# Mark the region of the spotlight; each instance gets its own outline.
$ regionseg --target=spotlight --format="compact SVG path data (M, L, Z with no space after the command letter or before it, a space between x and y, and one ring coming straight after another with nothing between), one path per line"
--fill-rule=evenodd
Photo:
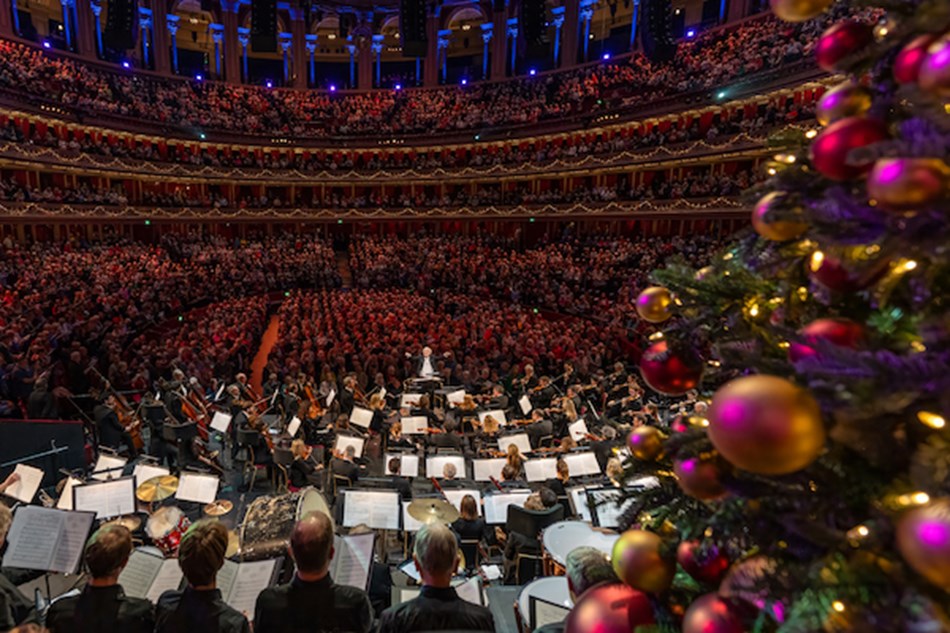
M200 82L203 81L203 75L201 74L196 74L195 79Z
M53 47L52 46L49 40L44 40L43 42L43 46L45 49L49 49Z
M128 69L131 67L130 62L126 61L123 61L122 64L123 68Z
M401 84L397 83L396 85L395 83L395 90L399 91L399 90L403 89L402 88Z
M206 134L202 132L200 134L199 132L199 137L201 140L205 140L206 138Z
M271 80L267 80L265 85L268 89L273 88L273 84Z
M536 74L536 70L532 68L532 69L529 70L529 75L531 76L535 76Z
M331 92L335 92L336 90L336 86L331 84L329 88L329 89Z
M462 78L460 83L464 86L465 85L468 83L466 78Z
M724 91L719 91L716 95L716 99L719 100L723 100L726 96L726 92Z
M687 38L691 38L695 37L696 34L696 30L691 28L686 31L686 36Z
M609 52L605 52L602 57L603 60L609 60L610 58L610 54Z

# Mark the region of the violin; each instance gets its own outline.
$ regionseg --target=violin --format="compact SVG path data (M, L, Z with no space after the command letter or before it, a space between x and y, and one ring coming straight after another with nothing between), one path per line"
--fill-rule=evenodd
M440 428L434 427L426 427L425 431L429 434L445 434L446 432L445 430Z

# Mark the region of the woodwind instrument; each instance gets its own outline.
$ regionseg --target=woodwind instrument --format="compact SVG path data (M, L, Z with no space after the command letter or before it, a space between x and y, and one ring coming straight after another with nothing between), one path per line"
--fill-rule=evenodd
M495 486L499 492L503 492L504 490L503 488L497 480L492 476L490 476L490 480Z

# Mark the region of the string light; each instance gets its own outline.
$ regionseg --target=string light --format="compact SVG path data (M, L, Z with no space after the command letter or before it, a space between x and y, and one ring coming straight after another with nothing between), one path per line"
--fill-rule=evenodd
M806 138L811 139L815 138L819 132L815 129L809 129L805 134Z
M840 613L845 611L846 607L845 607L844 603L838 600L836 600L832 603L832 607L835 611Z
M648 340L652 341L656 341L661 340L665 337L662 331L658 331L648 336Z
M941 429L945 427L946 423L945 418L938 414L926 411L919 411L917 415L918 420L925 425L935 429Z
M812 272L816 272L820 269L823 262L825 256L823 252L817 249L812 255L810 261L810 269Z

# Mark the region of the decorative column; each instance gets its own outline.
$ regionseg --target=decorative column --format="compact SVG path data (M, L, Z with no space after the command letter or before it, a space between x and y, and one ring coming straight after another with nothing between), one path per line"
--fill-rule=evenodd
M93 17L89 0L73 0L73 8L75 19L75 26L76 36L75 40L77 53L89 59L96 59L96 52L95 29L93 22Z
M583 61L587 62L588 58L590 34L594 12L593 4L595 0L582 0L580 11L580 19L583 26L583 33L582 37L583 45Z
M552 17L552 22L555 27L555 34L553 50L553 61L554 67L558 67L562 28L565 20L565 8L561 6L559 7L554 7L551 9Z
M219 79L223 79L223 70L221 60L222 47L224 39L224 28L223 24L211 23L209 29L213 44L213 64L212 71Z
M424 85L428 87L439 85L439 62L440 50L438 47L438 35L440 23L440 5L436 4L427 18L426 28L427 44L427 51L425 59L424 76Z
M74 21L72 17L74 2L74 0L60 0L62 11L63 26L66 39L67 47L71 50L73 47L73 27Z
M633 7L631 21L630 50L633 51L638 50L639 47L637 35L638 27L640 0L633 0Z
M239 35L238 18L239 4L237 0L230 1L224 0L221 2L222 14L222 21L224 28L224 48L223 53L225 78L227 82L235 84L241 83Z
M163 13L159 13L154 16L152 27L154 66L156 72L167 75L170 71L169 36L167 15ZM153 6L160 4L153 1Z
M374 34L372 37L372 52L375 57L375 83L377 88L381 88L381 53L383 49L383 44L384 36L381 34Z
M14 3L9 0L0 0L0 37L8 38L15 35L13 21Z
M293 42L292 46L293 82L294 87L300 89L305 89L308 84L308 75L305 66L305 60L307 57L305 35L306 37L306 27L305 16L303 10L295 7L291 7L290 11Z
M727 14L728 22L735 22L745 17L749 14L749 0L728 0L728 9Z
M490 76L491 80L498 80L503 79L506 75L507 53L507 0L506 0L503 7L499 10L495 10L492 14L493 31L493 40L490 65L491 69Z
M144 68L150 68L151 64L150 58L152 21L152 11L144 7L139 7L139 24L141 36L141 42L143 65Z
M242 50L242 58L243 80L245 83L249 81L248 56L248 50L250 38L250 28L241 27L237 29L237 38Z
M166 17L166 26L169 37L169 43L173 74L179 74L179 67L177 43L177 35L180 17L176 15L168 14Z
M93 22L95 29L97 52L97 56L101 57L103 53L102 31L100 15L103 7L97 2L90 1L90 9L93 15Z
M443 29L438 31L437 45L439 65L441 78L441 81L444 85L447 81L447 63L449 40L451 33L450 29Z
M373 58L372 41L370 37L358 36L357 41L357 86L359 90L364 91L372 90L373 85Z
M307 34L305 37L305 44L308 55L309 64L309 86L316 86L315 65L315 52L317 48L317 34Z
M517 75L517 66L516 62L517 52L518 24L518 19L516 18L508 18L506 25L506 32L509 42L510 66L511 76Z
M483 23L481 26L481 34L483 41L482 79L485 80L489 79L489 45L491 41L493 32L493 25L490 23Z
M282 52L283 72L283 84L288 85L290 81L290 52L293 42L293 37L291 33L281 32L278 36L278 42Z
M357 49L356 45L352 43L352 36L347 36L348 44L345 46L349 54L349 88L356 88L356 58L355 58Z
M21 34L21 31L18 12L17 0L11 0L11 14L13 22L13 26L14 34L18 36Z

